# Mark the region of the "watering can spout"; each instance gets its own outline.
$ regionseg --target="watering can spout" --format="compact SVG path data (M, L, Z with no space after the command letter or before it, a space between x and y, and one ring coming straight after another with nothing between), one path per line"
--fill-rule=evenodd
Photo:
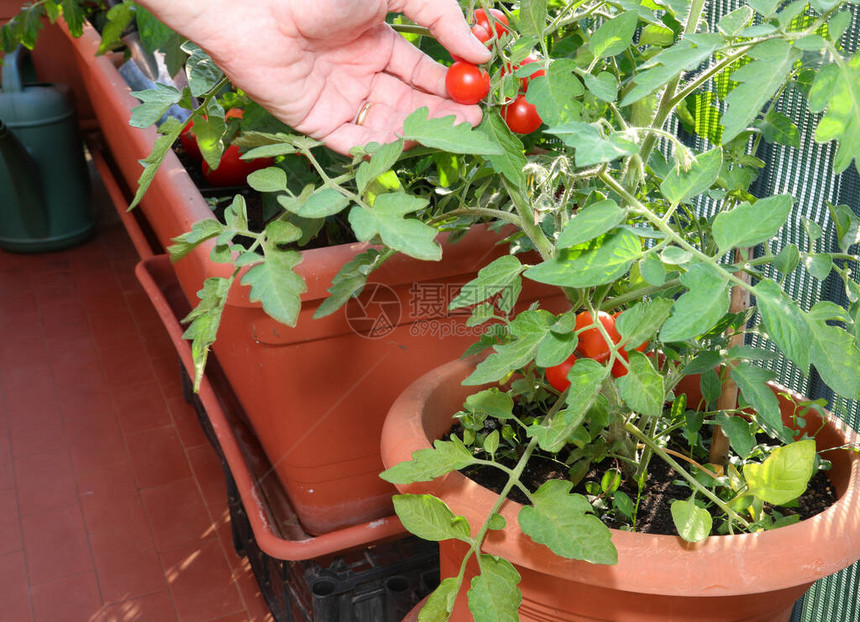
M0 118L0 153L10 177L16 194L21 212L21 220L28 234L34 238L46 238L49 234L48 212L39 183L38 167L32 156L15 134L4 121Z

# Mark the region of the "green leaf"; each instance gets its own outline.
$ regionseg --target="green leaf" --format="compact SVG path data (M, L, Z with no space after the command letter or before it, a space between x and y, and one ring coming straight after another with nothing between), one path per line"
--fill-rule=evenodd
M501 391L497 388L493 387L471 395L466 400L465 404L468 409L473 412L481 412L500 420L506 420L513 417L514 402L510 395Z
M797 246L793 244L788 244L781 249L774 261L774 267L785 275L788 275L796 269L800 262L800 254Z
M392 168L402 153L404 146L404 139L398 140L384 145L375 151L369 160L364 161L360 164L355 177L356 184L360 193L364 193L371 182Z
M605 102L612 102L616 101L618 94L618 83L616 77L611 72L602 72L595 76L589 73L584 73L582 77L586 87L598 100Z
M143 162L144 169L138 181L138 188L128 209L131 210L139 204L155 176L161 164L174 143L179 136L183 128L183 124L176 119L168 118L159 129L160 134L154 143L152 151Z
M190 55L185 65L188 76L188 83L193 97L203 97L218 85L224 77L223 72L212 60L207 53L194 43L187 41L182 45L182 49Z
M513 255L503 255L481 269L475 278L464 285L458 294L449 304L448 309L453 310L478 304L493 297L507 288L518 287L521 280L520 276L525 269L518 258Z
M804 266L809 274L820 281L824 281L829 275L833 267L833 260L831 255L827 253L808 253L804 259Z
M454 116L432 119L428 118L428 107L422 107L407 117L404 123L404 139L418 142L425 146L439 149L453 153L483 155L501 155L503 151L502 147L495 143L482 132L474 130L469 124L465 123L454 125L455 120Z
M242 278L241 283L251 287L249 298L251 302L260 301L266 314L278 321L289 326L296 326L301 305L301 296L307 289L304 279L292 270L302 261L302 256L299 252L291 250L284 251L279 249L276 242L264 243L265 261L252 267ZM277 223L284 225L289 224L276 221L267 226L267 233Z
M765 17L768 17L774 14L781 3L781 0L749 0L748 5Z
M176 237L171 240L175 243L168 248L172 261L175 262L184 257L201 243L214 237L221 235L225 229L224 225L214 218L207 218L194 223L191 231Z
M627 349L633 349L652 338L669 316L673 305L675 301L665 298L656 298L650 301L642 301L621 313L617 318L616 326Z
M553 62L549 65L545 76L540 76L530 81L526 96L526 100L534 105L541 119L548 125L558 125L566 122L579 120L582 106L578 99L584 92L583 86L575 74L577 67L575 62L570 59L561 59Z
M394 249L417 259L439 261L442 255L442 248L435 240L438 230L416 219L406 219L406 215L428 206L428 200L401 193L385 193L376 199L373 208L357 205L350 211L348 219L358 240L369 241L378 235L384 244Z
M566 401L567 407L557 413L551 420L542 425L535 425L527 429L528 436L538 438L539 445L545 451L555 453L567 444L571 436L582 424L588 411L596 399L608 372L607 368L590 359L577 359L568 372L568 378L571 383Z
M407 530L421 538L431 541L439 541L451 539L461 540L467 542L471 541L468 521L463 516L455 516L443 501L431 495L402 494L393 496L393 501L395 512Z
M521 313L512 321L509 327L510 333L515 339L510 343L494 346L494 352L478 365L473 373L463 381L463 385L478 385L497 381L533 360L541 341L554 323L555 318L551 313L541 310L529 310Z
M726 277L718 273L714 268L706 264L696 263L689 266L688 272L681 276L681 282L689 291L678 298L675 302L670 316L663 325L660 334L660 339L665 342L682 341L695 338L711 329L729 311L728 281Z
M86 19L82 4L75 0L62 0L63 15L64 19L68 26L70 33L74 37L81 37L83 30L83 25Z
M603 23L594 33L588 45L589 49L596 58L604 58L614 56L622 52L632 43L638 22L638 11L629 11Z
M282 169L278 167L267 167L267 168L255 171L249 174L247 180L249 186L259 192L277 192L286 191L287 187L287 179L286 172Z
M610 282L625 275L634 261L641 255L641 244L637 235L625 228L621 228L614 232L603 236L582 246L561 250L557 257L532 267L525 272L524 276L537 282L564 287L590 287Z
M795 499L804 493L812 476L816 453L815 440L807 439L775 449L762 464L751 463L744 466L743 473L751 493L763 501L775 505L783 505Z
M785 115L781 113L771 109L763 120L757 124L762 132L764 139L770 143L776 143L795 148L800 148L800 131L791 119Z
M778 195L760 199L753 204L743 203L726 212L720 212L714 220L712 231L715 240L722 253L734 248L742 248L754 246L775 236L786 223L794 203L794 198L789 195Z
M754 16L754 11L748 6L744 5L725 15L720 19L717 25L718 29L726 36L735 36L749 24Z
M671 503L670 509L675 526L680 536L685 540L691 542L699 542L707 538L710 534L712 526L712 518L709 512L705 509L698 507L694 500L676 500Z
M671 29L653 24L649 24L643 29L638 42L639 45L649 45L661 47L669 47L675 42L675 33Z
M342 212L350 203L349 199L333 188L323 187L315 190L310 185L297 197L292 197L285 195L278 196L278 203L288 211L304 218L323 218ZM381 195L378 199L386 195ZM420 209L423 205L415 209Z
M761 44L750 50L750 56L756 60L742 66L731 75L731 79L741 83L727 95L725 101L728 107L722 118L722 123L724 127L723 142L728 142L749 126L787 79L794 63L800 56L801 52L782 39L772 39Z
M473 578L468 595L469 608L473 616L474 622L519 622L518 609L522 599L521 593L517 586L520 581L520 575L510 562L505 559L481 553L480 560L481 573Z
M327 316L341 308L351 297L359 295L366 283L369 274L381 263L383 256L378 249L369 249L357 255L340 269L333 279L332 284L328 291L330 295L319 307L314 314L315 319Z
M718 178L723 162L722 151L719 146L698 156L688 171L682 171L677 168L673 168L660 187L663 194L669 201L675 204L685 201L702 193L709 189Z
M803 373L807 372L810 363L809 352L809 330L806 317L797 305L780 287L777 283L768 279L759 282L754 288L757 306L767 331L768 335L787 357L799 367Z
M541 367L549 367L560 364L566 360L574 351L578 343L578 339L575 332L559 333L551 330L544 338L541 343L536 354L535 364Z
M856 244L860 243L860 219L848 205L836 205L828 204L830 212L831 218L836 228L840 250L846 254L850 247Z
M750 428L750 423L742 417L719 413L716 418L716 421L728 438L732 448L742 459L746 459L752 451L756 444L755 438Z
M636 75L633 82L635 86L622 98L621 106L627 106L649 95L669 82L683 72L694 69L709 58L714 51L724 43L724 39L721 35L714 33L700 33L687 35L672 46L664 50L641 66L642 71Z
M756 418L760 425L771 433L781 434L783 427L781 413L778 400L776 396L766 383L774 379L775 374L770 370L755 366L749 363L741 362L731 369L731 377L737 384L746 402L754 409Z
M523 170L528 163L523 151L523 145L517 136L510 131L501 116L494 114L486 114L478 129L486 135L491 141L500 145L503 149L501 154L484 156L495 171L503 175L515 185L520 186L525 185L525 176Z
M544 29L546 26L547 4L547 0L521 0L518 23L519 29L522 34L532 36L539 39L543 37Z
M860 54L855 54L848 62L839 64L835 70L830 70L830 88L820 83L821 73L817 76L810 93L810 110L814 109L812 103L814 94L818 97L817 86L821 99L827 100L827 112L816 127L815 140L821 143L837 140L839 144L833 163L833 171L838 174L847 169L853 159L860 159Z
M841 328L829 325L820 320L810 320L805 342L809 348L811 361L826 384L837 393L846 398L856 400L860 399L860 351L852 334Z
M617 203L609 198L592 204L581 210L570 220L558 238L557 248L569 248L581 244L610 231L625 220L628 211L618 207Z
M411 461L402 462L379 474L382 479L393 484L407 484L422 481L431 481L447 473L464 468L474 463L475 459L467 448L459 441L451 441L435 440L433 449L421 449L414 452Z
M210 347L215 342L222 314L227 301L227 297L236 275L227 278L219 277L210 277L205 280L202 288L197 294L200 300L198 304L182 322L190 324L183 334L183 338L192 341L191 347L194 366L194 390L198 391L207 360Z
M460 587L460 583L457 577L449 577L442 580L439 586L430 594L418 615L418 622L445 622L449 619L454 607L455 600Z
M145 128L155 124L164 114L170 106L179 102L183 94L173 86L156 83L154 88L141 91L135 91L130 94L144 102L133 109L129 125L138 128Z
M103 55L115 44L113 43L120 41L123 33L135 17L135 12L131 3L127 2L114 4L106 13L106 22L101 31L102 39L96 55ZM66 3L65 6L72 3Z
M556 554L569 559L575 559L602 564L614 564L618 561L616 548L611 541L611 533L608 527L592 514L592 509L586 498L578 494L569 494L573 484L569 481L551 480L542 485L533 495L534 505L524 506L519 513L519 521L522 531L538 542L547 546Z
M634 142L618 134L612 134L608 138L604 138L596 126L588 123L578 122L569 122L548 128L547 133L559 136L565 144L575 149L575 162L578 167L585 167L614 160L638 152L639 146Z
M646 416L658 417L662 414L665 397L663 378L654 368L649 357L635 350L629 353L629 364L628 373L616 380L616 384L624 401L636 412Z
M638 265L641 276L649 285L659 286L665 284L667 275L666 269L661 260L654 253L649 253L642 258Z

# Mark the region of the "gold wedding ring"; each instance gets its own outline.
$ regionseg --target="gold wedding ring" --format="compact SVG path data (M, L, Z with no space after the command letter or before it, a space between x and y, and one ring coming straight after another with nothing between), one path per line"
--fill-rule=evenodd
M356 116L354 124L361 126L365 121L370 110L374 105L372 102L366 101L359 110Z

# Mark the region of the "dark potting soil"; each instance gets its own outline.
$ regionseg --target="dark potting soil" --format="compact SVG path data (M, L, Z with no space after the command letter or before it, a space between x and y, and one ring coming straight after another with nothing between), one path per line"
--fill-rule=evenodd
M637 514L636 532L660 535L677 535L670 511L672 501L689 499L690 487L674 483L681 477L667 464L655 456L649 464L649 473ZM797 514L803 520L822 512L836 502L835 493L824 471L820 471L813 476L806 493L800 497L796 508L778 508L783 515ZM529 491L534 492L545 482L552 479L568 479L567 466L538 455L531 458L524 471L521 480ZM476 466L463 469L462 473L484 487L499 493L507 482L507 475L492 467ZM599 482L605 469L594 468L572 492L586 494L586 482ZM624 481L619 489L635 501L638 495L637 486ZM528 500L520 490L513 488L507 498L522 504L528 504ZM602 520L611 528L629 528L608 513ZM456 427L452 432L461 433ZM507 466L513 466L512 460Z

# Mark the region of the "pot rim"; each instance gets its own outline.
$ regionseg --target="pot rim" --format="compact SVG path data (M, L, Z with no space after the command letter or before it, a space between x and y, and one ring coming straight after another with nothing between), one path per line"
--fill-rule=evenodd
M560 558L521 532L516 518L521 504L507 500L500 510L509 527L502 531L490 531L485 544L485 552L503 556L516 565L571 580L623 591L681 596L724 596L773 591L808 584L844 568L860 559L860 455L844 449L843 467L849 469L847 488L834 505L807 520L771 531L736 535L712 536L700 543L687 543L677 536L644 534L612 529L612 536L619 553L619 564L607 566ZM475 364L475 360L462 360L449 363L426 374L410 386L393 404L385 423L382 436L382 457L386 468L410 458L415 450L432 447L423 423L435 416L437 420L456 411L464 399L479 387L462 387L459 382L468 375ZM456 471L432 481L396 486L401 493L433 494L442 498L455 513L479 525L497 495ZM858 435L846 424L831 415L824 428L839 441L831 445L858 443ZM432 399L445 405L434 410Z

